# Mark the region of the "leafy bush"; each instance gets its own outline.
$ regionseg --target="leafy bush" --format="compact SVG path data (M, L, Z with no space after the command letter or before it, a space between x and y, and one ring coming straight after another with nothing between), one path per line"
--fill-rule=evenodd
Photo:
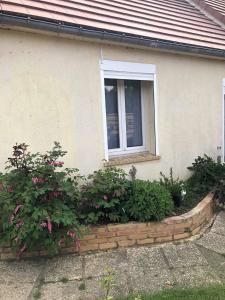
M2 232L0 236L0 243L10 243L12 248L16 250L19 256L26 250L33 250L41 246L48 251L54 253L58 251L62 242L68 243L78 240L80 234L78 218L76 211L76 207L79 196L78 181L79 177L77 173L78 169L71 169L57 170L63 167L64 162L57 160L67 153L61 149L60 144L55 142L54 148L50 151L43 155L39 153L33 154L27 152L27 144L14 145L13 150L13 156L7 160L7 172L0 175L0 207L2 226Z
M169 177L168 177L161 172L160 171L160 175L163 177L160 180L160 184L164 186L170 193L172 197L175 207L180 207L183 199L184 187L184 182L178 178L176 179L173 178L173 171L171 167Z
M173 208L173 201L170 192L163 186L159 182L154 182L138 180L134 180L132 183L132 189L130 197L127 202L127 210L130 215L134 220L143 222L145 221L160 220L172 212Z
M214 190L215 196L216 200L217 198L217 203L222 204L223 208L225 204L225 180L223 179L219 181Z
M187 180L187 184L188 188L194 192L199 195L203 195L208 192L215 189L215 188L221 180L225 179L225 165L219 162L215 162L212 158L206 155L202 156L204 157L197 157L191 167L187 168L193 172L193 173L191 177Z
M132 180L127 180L127 175L123 170L115 168L109 168L97 171L87 177L85 183L80 186L80 178L77 169L62 169L64 163L58 159L67 153L61 149L60 144L55 142L53 149L45 154L36 153L32 154L27 151L28 146L24 144L14 145L13 150L13 155L8 159L5 174L0 173L0 244L9 243L17 252L19 257L26 250L30 251L41 247L52 253L58 252L62 243L78 242L81 235L80 224L106 224L111 222L144 221L160 220L173 212L174 204L177 208L176 212L184 207L189 208L197 198L197 195L201 196L213 189L222 202L225 197L225 165L214 161L209 156L198 157L189 169L193 172L191 177L185 183L178 178L174 180L172 169L168 178L163 173L160 182L145 181L136 179L136 170L134 166L130 172ZM182 202L184 184L187 194Z
M114 168L106 168L108 169L95 171L93 174L88 176L86 183L82 187L82 199L79 208L81 212L81 218L85 224L104 224L110 222L124 222L128 221L128 217L126 212L124 208L125 200L126 199L130 183L126 178L126 174L123 170Z

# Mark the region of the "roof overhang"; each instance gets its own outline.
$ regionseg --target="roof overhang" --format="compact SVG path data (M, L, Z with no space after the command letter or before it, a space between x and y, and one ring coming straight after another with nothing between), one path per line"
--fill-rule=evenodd
M105 41L111 41L119 43L148 47L154 49L159 49L184 53L189 53L189 54L206 56L222 58L225 58L225 50L192 45L190 44L179 43L171 41L143 37L135 35L130 35L118 32L102 30L90 27L84 27L68 23L54 22L53 21L35 18L25 16L0 12L0 25L5 25L26 28L37 30L70 35L74 35L79 37L83 37L97 39Z

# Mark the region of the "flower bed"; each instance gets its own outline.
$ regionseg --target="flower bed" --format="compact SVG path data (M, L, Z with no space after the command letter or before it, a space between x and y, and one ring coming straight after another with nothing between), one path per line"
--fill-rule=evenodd
M0 259L7 259L14 258L16 253L18 259L23 256L32 256L53 255L61 253L67 253L108 250L120 247L160 243L189 237L199 231L212 215L212 197L211 193L194 210L188 212L194 207L212 190L219 204L223 204L225 197L225 164L215 161L206 155L197 158L189 169L191 173L190 177L184 181L174 177L172 167L168 177L161 172L159 181L141 180L137 178L137 169L133 165L128 174L123 170L116 168L108 168L97 170L87 176L79 176L79 170L72 168L63 168L64 162L60 160L66 153L58 142L55 142L53 149L43 154L29 152L25 143L14 145L11 157L7 159L5 172L0 174ZM88 234L86 228L89 228Z
M61 252L62 254L73 253L78 253L82 254L91 251L105 251L122 247L128 247L142 245L148 245L180 240L188 238L199 233L205 225L209 222L213 215L213 202L214 195L210 192L194 209L180 216L178 216L167 218L160 222L133 223L121 224L112 224L94 227L89 227L88 233L81 239L79 250L77 247L77 242L68 248L62 245ZM0 247L0 260L16 259L16 256L9 247ZM24 253L24 257L47 256L46 252L42 250L28 253Z

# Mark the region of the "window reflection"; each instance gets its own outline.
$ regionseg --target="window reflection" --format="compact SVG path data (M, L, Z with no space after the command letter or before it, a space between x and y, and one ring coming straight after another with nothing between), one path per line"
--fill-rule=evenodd
M108 149L113 149L120 148L119 131L119 127L118 106L118 97L117 80L107 79L105 79L105 89L106 109L107 126L108 138Z
M126 125L127 147L143 146L142 123L142 117L141 96L141 83L140 81L132 80L126 80L124 81L125 89L125 98L126 120Z

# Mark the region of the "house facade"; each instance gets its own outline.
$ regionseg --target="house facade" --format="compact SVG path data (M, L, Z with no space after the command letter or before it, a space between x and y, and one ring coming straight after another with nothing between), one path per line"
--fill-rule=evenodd
M1 1L0 26L0 76L1 98L0 123L1 142L0 153L0 170L3 170L5 161L9 155L12 145L18 142L26 142L32 151L48 151L56 140L69 152L65 159L66 166L79 168L82 174L88 174L97 169L109 166L119 166L128 172L133 164L136 168L138 178L158 179L160 171L167 174L171 166L176 174L182 178L188 176L187 168L197 156L205 153L215 158L219 156L224 157L224 105L225 83L225 6L216 6L207 1L207 5L201 1L187 1L183 0L159 1L124 1L34 1Z

